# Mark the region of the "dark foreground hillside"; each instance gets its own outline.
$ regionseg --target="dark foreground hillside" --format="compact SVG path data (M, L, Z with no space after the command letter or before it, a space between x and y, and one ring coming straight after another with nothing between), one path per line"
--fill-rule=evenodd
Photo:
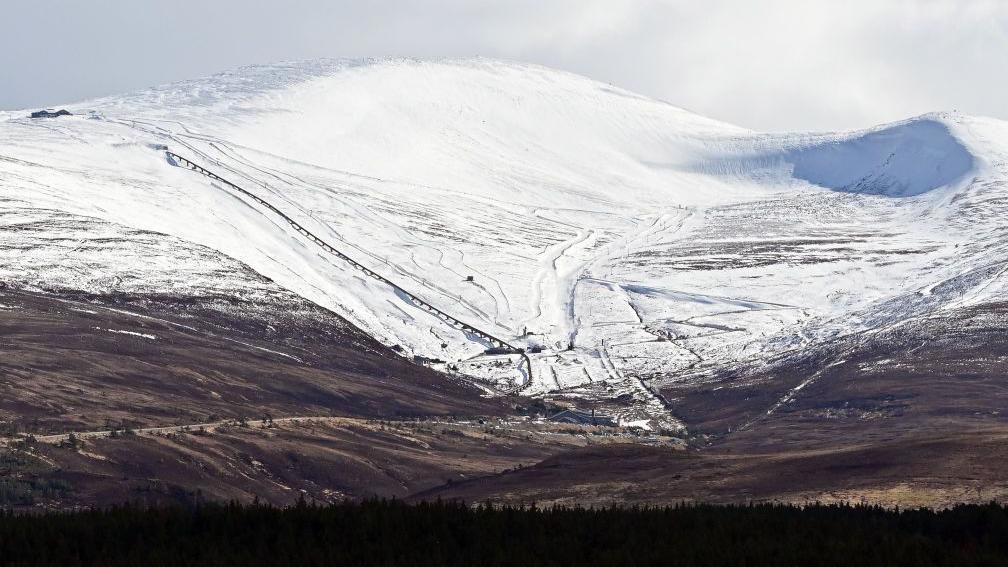
M994 504L983 506L964 505L938 512L927 510L898 511L866 506L819 505L802 508L784 505L708 506L639 509L523 508L472 508L452 503L424 503L413 505L380 500L321 507L302 503L286 509L257 505L207 505L190 508L157 508L121 507L104 510L30 516L0 515L0 561L5 565L501 565L916 565L1008 565L1008 508Z

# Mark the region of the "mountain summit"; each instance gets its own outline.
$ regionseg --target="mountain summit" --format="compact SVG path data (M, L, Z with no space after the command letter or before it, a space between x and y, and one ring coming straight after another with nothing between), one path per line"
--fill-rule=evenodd
M953 114L932 114L856 132L780 134L755 133L583 77L537 66L490 60L392 60L328 60L248 67L214 76L67 106L74 115L43 119L8 111L0 129L0 280L19 288L67 293L217 297L222 300L272 295L272 285L335 314L387 348L478 387L489 396L512 394L600 407L619 423L674 431L685 427L675 387L702 384L729 369L758 369L796 352L817 352L852 334L877 333L932 314L984 305L1006 292L1001 275L1008 263L1002 240L1008 157L1008 125L1001 121Z

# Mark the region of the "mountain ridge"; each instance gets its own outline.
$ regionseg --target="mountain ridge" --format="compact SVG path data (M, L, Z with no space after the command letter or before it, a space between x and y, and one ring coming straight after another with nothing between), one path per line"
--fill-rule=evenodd
M27 211L52 211L164 234L210 248L349 321L384 344L499 393L521 387L528 395L602 404L622 421L664 428L682 426L654 393L666 383L830 341L831 336L882 328L941 305L985 301L999 292L1000 259L987 244L996 227L997 193L1003 190L1004 123L952 113L936 113L847 133L761 135L591 80L544 67L485 59L441 60L386 59L374 61L324 60L253 67L70 106L79 116L36 120L16 116L0 123L4 159L0 167L10 227ZM532 383L525 384L514 359L484 355L487 345L416 309L388 289L318 251L257 204L163 160L166 147L253 192L357 261L431 303L536 352ZM98 236L85 230L78 237L96 242L83 251L53 248L59 269L28 265L8 252L0 268L9 280L29 283L116 264ZM59 240L58 226L37 219L43 238L31 245L38 255ZM80 280L89 292L124 285L108 277ZM10 250L25 249L24 233L9 232ZM611 404L625 395L636 401L628 407ZM918 289L943 291L919 300ZM973 206L986 213L969 217L963 211Z

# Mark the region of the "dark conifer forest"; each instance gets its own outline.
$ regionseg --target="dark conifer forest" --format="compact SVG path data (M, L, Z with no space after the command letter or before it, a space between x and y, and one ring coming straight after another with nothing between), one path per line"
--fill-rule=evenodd
M77 512L19 515L8 512L0 516L0 564L11 566L42 565L142 565L146 567L184 565L261 565L284 566L333 565L525 565L668 565L717 566L857 565L861 566L1008 565L1008 508L995 504L982 506L964 505L947 510L889 510L877 507L838 505L795 506L766 504L743 506L688 505L664 508L527 508L472 506L446 502L410 504L378 500L322 506L302 503L288 508L240 504L163 508L127 506Z

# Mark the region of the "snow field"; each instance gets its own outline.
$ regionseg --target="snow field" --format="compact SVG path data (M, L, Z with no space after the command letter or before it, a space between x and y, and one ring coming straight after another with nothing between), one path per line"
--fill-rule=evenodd
M854 133L756 134L577 76L533 66L478 59L441 61L327 61L255 67L70 107L83 116L33 121L12 112L0 126L0 222L5 227L0 256L0 278L35 282L54 280L83 289L104 289L111 284L89 268L59 269L67 254L120 258L133 267L130 286L151 288L210 285L197 279L168 282L149 276L159 259L130 257L130 242L159 233L213 249L352 322L379 340L468 376L491 394L507 391L588 399L630 397L636 402L616 416L627 423L652 418L654 425L674 426L673 410L652 393L661 382L686 380L696 372L806 347L839 334L883 328L931 310L981 303L1004 292L1005 247L1002 235L1008 130L1000 121L940 113ZM318 247L250 199L164 160L163 145L252 192L345 254L456 317L515 344L543 350L531 355L534 381L526 384L518 356L483 356L488 345L452 327ZM239 294L244 283L221 284ZM225 262L198 255L195 262Z

